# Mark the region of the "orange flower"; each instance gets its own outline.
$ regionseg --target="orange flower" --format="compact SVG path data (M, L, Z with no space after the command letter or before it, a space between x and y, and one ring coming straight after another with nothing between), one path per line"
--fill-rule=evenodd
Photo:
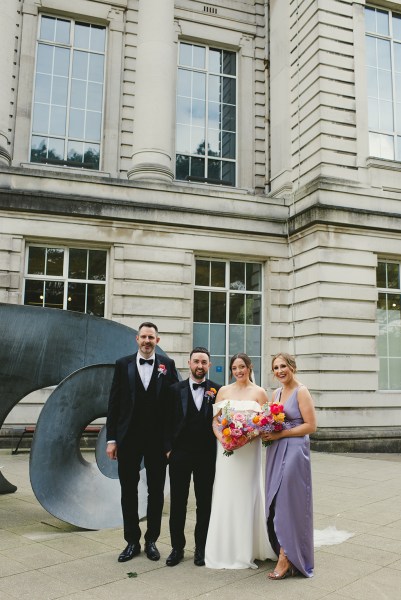
M257 424L259 422L260 418L258 415L255 415L252 420L253 422L253 423Z
M228 437L229 435L230 437L231 429L229 428L224 428L222 432L224 436Z
M216 394L217 392L215 388L211 387L210 390L213 394Z
M226 418L223 418L221 421L221 425L224 426L228 424L228 422Z
M285 414L281 412L273 416L275 422L283 422L285 418Z

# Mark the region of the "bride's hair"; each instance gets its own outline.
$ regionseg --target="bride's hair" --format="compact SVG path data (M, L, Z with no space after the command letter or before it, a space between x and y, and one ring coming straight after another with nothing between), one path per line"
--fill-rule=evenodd
M233 355L230 361L229 368L232 377L232 366L235 360L238 359L242 359L245 364L248 369L249 369L250 373L249 377L252 382L253 380L253 368L251 360L247 354L245 353L238 353L234 355Z

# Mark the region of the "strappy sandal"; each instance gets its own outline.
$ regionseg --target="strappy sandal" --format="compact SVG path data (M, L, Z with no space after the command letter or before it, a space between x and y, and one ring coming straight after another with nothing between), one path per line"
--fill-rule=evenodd
M282 574L278 573L275 569L272 573L268 573L268 578L272 580L280 580L284 579L288 577L294 577L298 575L299 571L289 562L287 570L282 573Z
M286 578L291 575L290 570L290 566L283 574L279 574L278 572L274 570L273 572L269 573L268 574L268 578L272 580L281 580Z

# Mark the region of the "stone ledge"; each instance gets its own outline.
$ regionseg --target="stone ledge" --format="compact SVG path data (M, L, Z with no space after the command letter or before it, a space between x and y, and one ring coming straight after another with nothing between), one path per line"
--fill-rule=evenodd
M321 428L315 434L311 435L311 446L312 450L320 452L360 452L367 453L374 452L401 453L401 426L388 427L367 427Z

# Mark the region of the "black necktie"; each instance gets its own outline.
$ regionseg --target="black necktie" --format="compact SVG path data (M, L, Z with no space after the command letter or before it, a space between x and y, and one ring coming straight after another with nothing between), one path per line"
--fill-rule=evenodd
M192 384L193 390L195 390L199 388L200 387L206 388L206 381L204 381L202 382L198 384L199 383L194 383Z
M149 359L139 358L139 361L140 365L146 364L153 365L154 360L153 359Z

